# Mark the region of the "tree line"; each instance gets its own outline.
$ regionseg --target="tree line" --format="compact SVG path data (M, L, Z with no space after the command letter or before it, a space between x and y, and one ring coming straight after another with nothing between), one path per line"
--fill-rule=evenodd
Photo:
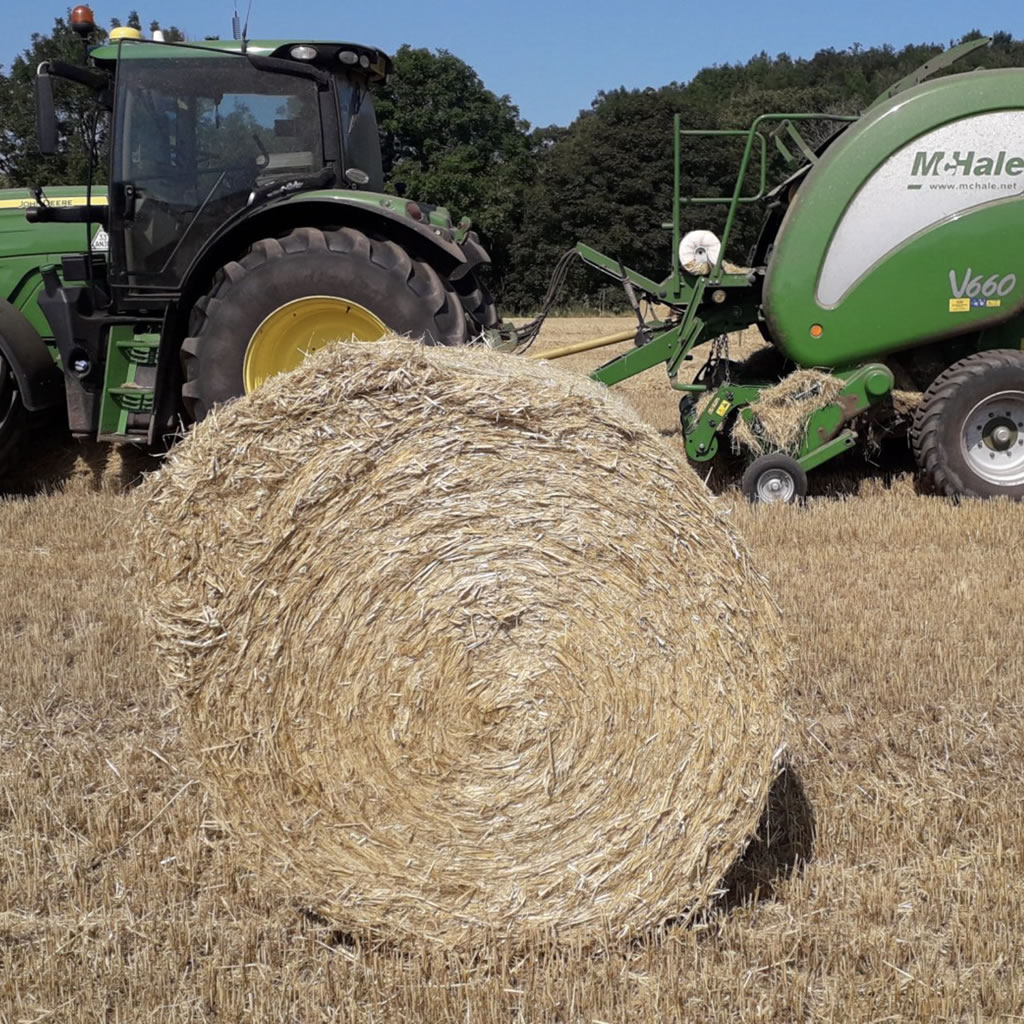
M470 216L493 257L491 285L504 313L536 310L558 257L579 239L658 280L666 275L670 264L670 235L661 225L670 219L673 181L672 122L676 113L687 129L745 128L760 113L813 111L833 115L858 114L886 89L943 50L937 43L824 50L807 59L762 53L745 62L703 68L689 82L603 91L568 126L531 127L510 99L490 92L470 65L451 53L403 46L395 56L395 75L376 95L383 159L389 184L403 183L410 198L447 205L455 217ZM30 46L0 76L0 186L85 182L91 145L102 147L103 124L95 122L85 91L59 83L57 96L63 143L61 157L43 159L35 151L33 77L40 60L82 61L84 47L60 17L50 33L33 35ZM685 138L681 162L685 195L722 196L733 192L741 147L736 139ZM579 269L568 277L561 301L577 309L620 309L622 298L613 281ZM997 31L991 46L975 51L954 70L1024 65L1024 42ZM757 204L743 208L729 247L729 258L742 263L758 232ZM683 205L683 227L721 230L725 206ZM821 141L831 129L826 121L807 126L813 141ZM781 156L774 154L770 171L776 182L786 173ZM183 38L178 28L163 29L167 39ZM126 24L141 28L137 13L131 12ZM980 37L975 31L948 45Z

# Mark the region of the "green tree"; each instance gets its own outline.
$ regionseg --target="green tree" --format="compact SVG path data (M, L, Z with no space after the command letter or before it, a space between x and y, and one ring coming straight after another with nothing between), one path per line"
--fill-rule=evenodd
M446 51L432 52L403 45L395 57L395 70L390 83L377 93L376 102L385 172L389 181L406 183L410 198L448 206L457 217L470 215L493 259L493 280L500 289L507 275L510 249L522 222L524 198L534 172L527 125L509 98L488 91L472 67Z
M671 236L661 225L670 218L673 187L672 117L678 112L688 128L714 128L717 124L714 112L689 105L684 88L674 84L660 89L618 90L599 94L588 111L583 112L566 130L547 129L533 136L539 176L528 197L529 215L513 248L510 284L502 296L506 304L523 311L534 308L546 289L548 274L560 255L580 240L659 280L668 274ZM735 168L720 148L698 138L687 145L686 192L697 195L718 195L726 185L730 189ZM562 299L570 304L621 305L625 298L611 280L582 269L569 277ZM686 207L682 218L686 228L719 226L722 207Z
M80 66L86 62L86 48L103 42L108 34L100 27L84 42L72 30L68 19L56 18L50 34L33 33L29 47L13 61L7 74L0 69L0 187L85 183L88 175L90 148L93 155L93 180L105 181L106 167L101 155L105 149L108 116L98 109L93 96L83 87L57 79L53 81L58 124L59 152L55 157L42 157L37 151L35 84L36 70L40 62L57 59ZM163 30L166 42L184 41L184 33L174 25ZM127 26L140 28L141 22L135 10L127 18ZM120 19L112 18L111 27L120 27ZM160 28L159 22L152 21L150 31Z
M56 18L51 34L34 33L29 48L13 60L9 73L0 75L0 181L7 186L85 183L91 150L94 158L104 147L107 120L99 115L93 96L83 87L59 80L54 81L55 101L58 125L59 153L56 157L43 157L38 153L34 85L37 66L44 61L57 59L76 64L83 64L84 45L64 18ZM102 41L106 33L100 28L87 41L92 44ZM105 170L97 161L96 170L99 175Z

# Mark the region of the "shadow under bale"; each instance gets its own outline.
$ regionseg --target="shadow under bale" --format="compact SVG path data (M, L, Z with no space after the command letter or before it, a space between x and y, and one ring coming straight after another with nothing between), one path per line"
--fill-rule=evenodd
M786 762L771 787L757 830L746 849L721 880L721 900L695 916L669 919L651 932L633 937L631 944L634 948L658 941L674 928L706 923L745 904L773 899L779 886L813 858L817 826L815 813L798 772L791 762ZM302 907L297 909L301 918L322 931L321 941L327 946L361 950L365 948L388 949L394 956L410 958L413 954L389 943L365 943L360 937L347 930L335 928L330 920L310 908ZM557 946L547 951L558 956Z
M791 764L787 764L777 778L769 793L768 800L754 837L744 853L725 876L722 887L726 890L720 908L727 911L746 902L770 899L775 895L777 885L802 868L813 856L816 834L815 814L799 776Z

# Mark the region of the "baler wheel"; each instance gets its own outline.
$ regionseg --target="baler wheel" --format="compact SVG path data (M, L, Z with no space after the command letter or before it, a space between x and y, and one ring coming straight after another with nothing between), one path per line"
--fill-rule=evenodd
M801 501L806 497L808 485L806 472L794 458L782 452L775 452L758 457L746 468L741 481L741 488L744 495L752 502L767 504L793 504Z
M915 416L911 437L918 465L927 481L940 493L953 497L1008 497L1018 501L1024 499L1024 352L1009 349L978 352L956 363L941 374L926 391Z
M202 420L214 405L251 391L270 375L298 366L305 354L335 340L355 339L371 342L389 333L408 335L434 345L461 345L467 342L467 326L463 306L452 286L427 264L389 240L372 238L350 227L329 231L301 226L283 237L258 240L241 260L228 263L216 274L211 291L193 307L188 338L182 343L183 402L192 420Z

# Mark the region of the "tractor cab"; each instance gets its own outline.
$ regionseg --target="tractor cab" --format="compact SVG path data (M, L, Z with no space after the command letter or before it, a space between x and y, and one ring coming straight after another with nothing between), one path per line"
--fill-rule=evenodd
M108 279L116 301L177 291L210 238L235 218L273 200L304 191L339 187L380 192L384 185L377 124L369 85L386 79L391 61L380 51L352 44L293 41L212 41L199 45L144 40L136 30L114 29L114 40L89 52L94 72L53 62L40 69L40 91L48 90L50 77L65 77L91 86L111 115L108 205L105 210L81 209L77 216L105 220L110 240ZM52 102L42 102L40 112L52 110ZM41 207L36 219L50 219Z
M384 188L376 120L364 70L339 62L335 45L318 60L321 65L333 57L331 70L313 63L325 47L307 43L283 44L255 61L238 50L177 47L169 54L164 46L125 41L115 47L114 136L110 174L111 215L121 228L112 236L114 284L135 293L179 288L191 265L210 237L241 213L295 192L339 185ZM385 68L382 56L374 55L375 66ZM102 65L107 59L103 52L93 56ZM353 49L341 51L358 58Z

